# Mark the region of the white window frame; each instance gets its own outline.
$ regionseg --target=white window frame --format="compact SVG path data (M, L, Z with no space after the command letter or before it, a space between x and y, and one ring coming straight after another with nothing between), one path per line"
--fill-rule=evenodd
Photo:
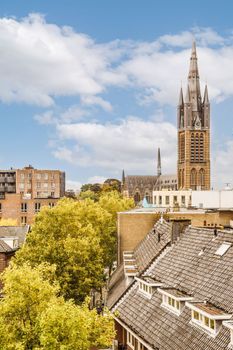
M186 301L185 305L190 309L191 309L191 323L200 327L209 334L214 337L217 335L220 329L223 322L222 321L231 319L232 315L230 314L222 314L224 313L216 314L211 314L201 309L197 306L196 307L195 302L191 303ZM208 319L208 323L213 322L214 324L214 329L209 326L206 325L205 320ZM200 315L199 320L195 318L194 314L195 315L194 311Z
M127 346L128 344L130 348L134 349L135 347L135 341L136 339L131 332L127 331Z
M162 300L161 307L163 307L169 311L170 311L178 316L181 314L185 306L185 301L189 300L190 302L193 298L189 296L175 296L171 294L165 289L158 288L158 291L161 295L162 293Z
M192 310L192 314L191 319L192 323L196 324L201 327L208 331L210 333L215 335L217 332L216 321L210 317L205 315L204 316L202 312L201 314L201 311ZM195 318L194 314L198 314L199 315L199 319ZM214 326L214 328L210 327L210 323L213 322ZM208 322L209 326L207 326L205 320L208 319Z
M154 291L153 288L156 287L161 287L162 285L162 283L158 282L147 282L142 279L138 277L135 277L135 278L138 282L138 291L148 298L149 299L151 299L152 296Z

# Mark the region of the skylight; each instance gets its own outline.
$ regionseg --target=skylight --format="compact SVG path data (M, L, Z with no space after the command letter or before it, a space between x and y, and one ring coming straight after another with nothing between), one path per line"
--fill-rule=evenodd
M222 243L215 253L215 255L223 256L228 250L231 247L232 243L227 242L223 242L225 243Z

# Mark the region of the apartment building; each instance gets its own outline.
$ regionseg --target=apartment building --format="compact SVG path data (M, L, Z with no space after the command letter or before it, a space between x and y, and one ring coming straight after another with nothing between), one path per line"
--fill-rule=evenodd
M51 207L55 205L59 199L65 195L65 173L59 170L47 170L35 169L30 165L20 169L0 170L0 218L7 219L13 219L17 221L17 224L30 224L33 222L35 214L39 212L42 206L47 205Z

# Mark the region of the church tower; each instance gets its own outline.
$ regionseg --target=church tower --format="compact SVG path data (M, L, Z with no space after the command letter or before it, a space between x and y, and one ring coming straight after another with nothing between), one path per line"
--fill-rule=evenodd
M184 101L182 87L180 93L179 102L177 110L178 130L178 189L209 190L210 188L210 105L208 97L208 91L207 86L205 86L204 97L202 101L201 94L195 41L194 43L193 41L188 80L187 90Z

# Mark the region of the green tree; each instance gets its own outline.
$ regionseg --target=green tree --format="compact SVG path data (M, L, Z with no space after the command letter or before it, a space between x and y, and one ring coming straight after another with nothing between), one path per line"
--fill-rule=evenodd
M117 213L123 211L131 209L136 206L133 199L125 198L117 191L112 191L110 192L106 192L101 195L99 200L99 204L101 208L107 211L110 216L110 220L108 223L109 227L108 234L108 240L105 244L104 248L106 265L109 269L109 276L111 273L113 264L116 259L117 243Z
M28 263L18 267L14 265L7 269L3 276L4 288L4 297L0 302L0 348L4 350L36 350L40 349L47 350L89 350L91 346L109 346L114 335L112 318L108 315L104 316L98 315L95 310L89 310L87 302L79 306L75 305L72 300L66 301L61 297L58 296L59 286L53 282L54 272L54 268L45 264L40 265L35 268L31 268Z
M72 298L77 302L82 302L92 289L99 289L103 283L103 270L104 264L103 255L103 250L101 245L100 232L101 227L110 215L96 206L94 202L89 200L83 201L74 201L70 199L62 199L55 208L44 207L37 216L31 232L28 235L26 243L17 253L15 260L16 264L20 265L24 262L29 262L32 267L44 262L56 266L55 275L61 287L61 291L66 299Z

